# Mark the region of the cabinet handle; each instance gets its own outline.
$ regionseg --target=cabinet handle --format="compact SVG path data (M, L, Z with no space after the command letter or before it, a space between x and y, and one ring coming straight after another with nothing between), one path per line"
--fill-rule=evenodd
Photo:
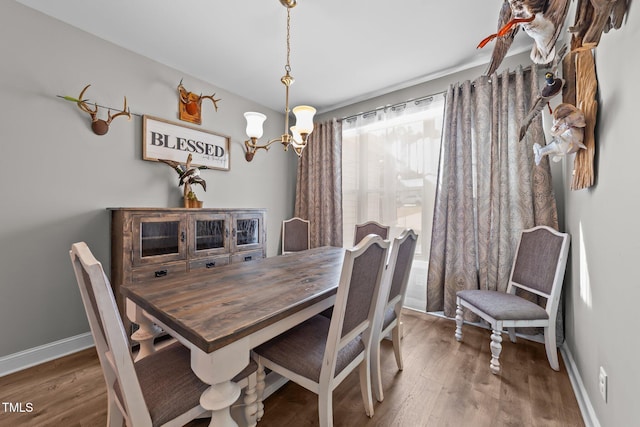
M185 232L183 230L181 233L181 242L184 243L186 238Z
M244 261L250 261L252 260L252 256L245 256L244 259Z
M225 228L225 237L229 238L227 237L229 237L229 229L227 228Z
M237 232L235 228L232 229L232 233L234 236Z
M159 270L154 273L156 278L167 276L168 272L167 270Z
M215 262L210 262L206 264L206 268L211 268L215 267L216 262L215 264Z

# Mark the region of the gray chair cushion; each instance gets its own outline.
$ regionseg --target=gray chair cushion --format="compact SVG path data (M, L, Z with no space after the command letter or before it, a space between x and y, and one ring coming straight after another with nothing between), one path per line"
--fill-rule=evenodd
M268 360L308 379L319 382L320 374L329 330L330 320L323 316L317 315L299 325L254 349L255 353ZM336 364L335 375L339 373L365 349L361 339L357 337L339 352Z
M485 290L464 290L457 292L457 296L473 305L496 320L529 320L548 319L548 314L545 309L532 302L515 295L495 291Z

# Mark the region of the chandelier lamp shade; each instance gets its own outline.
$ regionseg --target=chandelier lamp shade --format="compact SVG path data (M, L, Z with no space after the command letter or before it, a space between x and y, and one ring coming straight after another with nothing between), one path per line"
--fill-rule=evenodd
M285 88L285 125L284 134L277 138L270 140L264 144L259 144L258 141L263 135L263 124L266 119L264 114L257 112L249 112L243 113L247 123L246 130L246 134L249 139L244 142L246 150L245 153L245 159L250 162L253 158L256 152L260 149L267 151L273 143L280 142L283 146L286 152L290 146L300 158L307 143L308 136L313 130L313 118L316 112L315 108L304 105L295 107L291 111L289 105L289 88L294 83L294 79L291 75L290 56L290 10L297 5L297 0L280 0L280 3L287 8L287 55L285 69L285 75L280 79ZM289 128L289 116L292 111L296 119L295 125Z

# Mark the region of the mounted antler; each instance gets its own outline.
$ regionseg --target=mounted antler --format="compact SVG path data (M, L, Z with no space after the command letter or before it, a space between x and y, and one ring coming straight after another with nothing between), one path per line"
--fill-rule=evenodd
M201 94L200 98L201 100L204 99L209 99L213 102L215 109L216 113L218 111L218 107L217 102L221 100L222 99L214 99L215 93L214 93L210 96L202 96Z
M83 89L78 98L77 103L78 107L83 111L89 114L92 120L92 124L91 127L95 134L99 135L103 135L108 132L110 124L115 117L126 115L130 120L131 116L130 110L127 107L126 95L124 98L124 106L122 111L112 116L111 113L111 109L108 110L108 116L107 120L99 119L97 115L99 107L98 107L97 103L94 103L94 109L91 109L87 103L82 99L85 92L91 85L89 84Z
M186 90L183 85L181 80L177 88L179 96L179 116L180 120L187 121L192 123L201 124L201 104L203 99L209 99L213 102L216 112L218 111L218 107L217 102L222 99L215 99L215 93L209 96L197 95L192 92Z

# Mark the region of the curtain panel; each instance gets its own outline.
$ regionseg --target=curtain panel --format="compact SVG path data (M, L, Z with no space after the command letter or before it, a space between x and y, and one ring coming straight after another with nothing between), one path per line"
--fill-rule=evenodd
M328 246L342 246L342 168L341 153L342 123L335 118L329 121L315 124L303 154L298 163L294 215L310 221L310 247Z
M538 167L534 164L532 145L536 143L545 145L541 114L532 122L524 139L519 141L519 125L539 91L536 65L526 70L520 67L510 74L509 70L451 86L446 94L445 117L435 204L427 287L427 311L443 311L445 316L454 318L456 309L456 292L465 289L484 289L506 291L515 249L521 230L537 225L547 225L558 229L557 212L548 158L544 158ZM467 320L476 321L477 317L469 314Z

